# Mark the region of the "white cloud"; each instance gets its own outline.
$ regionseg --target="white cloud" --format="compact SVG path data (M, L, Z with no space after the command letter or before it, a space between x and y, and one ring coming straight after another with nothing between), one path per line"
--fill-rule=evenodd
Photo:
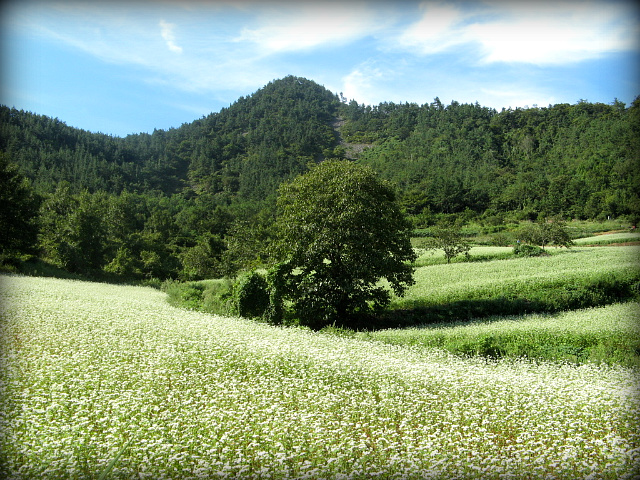
M483 106L493 108L499 111L503 108L512 108L538 105L542 107L562 101L573 102L579 97L573 98L575 87L567 92L566 85L559 85L554 82L541 81L535 72L538 68L511 69L498 65L460 69L458 66L440 62L427 66L417 58L407 60L398 57L384 61L367 61L360 64L342 78L342 84L331 90L337 92L343 92L346 97L368 105L376 105L381 102L390 101L399 103L412 102L419 104L431 103L436 96L447 106L453 100L462 103L478 103Z
M445 51L453 47L475 44L479 46L478 63L510 62L543 65L556 65L577 62L598 57L607 53L637 49L639 40L637 17L627 4L616 2L505 2L500 0L477 5L474 9L461 10L454 5L427 2L422 7L422 18L411 26L399 39L400 46L415 48L422 54L431 54Z
M526 6L518 4L504 15L502 19L483 24L477 23L465 28L469 38L481 44L484 54L483 62L524 62L536 64L565 64L598 57L605 53L622 51L634 48L634 23L629 23L624 11L616 7L615 3L608 4L570 3L547 3L535 4L531 3Z
M383 75L382 71L374 66L365 64L357 67L342 79L342 86L341 90L344 96L350 100L354 99L360 103L364 103L370 105L380 103L379 95L380 85Z
M161 29L161 35L170 50L176 53L182 53L183 49L175 44L175 38L174 31L175 25L168 23L164 20L160 20L159 25Z
M544 66L562 65L614 51L637 48L637 18L623 2L592 3L487 1L483 3L425 2L419 7L412 2L307 2L275 3L219 2L138 2L107 4L99 2L43 3L19 8L23 31L70 45L109 63L138 66L127 73L145 83L217 98L233 98L250 93L272 80L290 74L307 76L361 103L376 104L382 101L406 101L429 102L437 95L445 102L452 99L496 105L499 97L514 105L542 103L550 96L515 86L524 62ZM492 67L509 69L512 96L480 91L483 85L496 85ZM476 62L455 55L476 53ZM538 77L541 85L551 85L547 77ZM517 90L530 92L517 98ZM326 46L334 50L311 51Z
M382 21L376 19L376 13L373 9L354 3L339 4L334 2L320 3L308 3L302 2L298 4L288 4L285 9L267 10L265 15L258 20L258 25L244 28L241 33L235 40L239 42L248 42L255 43L263 52L272 53L303 50L324 45L338 45L375 32L381 27Z
M461 31L457 24L464 19L464 14L451 4L435 3L423 3L421 6L422 14L422 18L410 26L398 39L400 45L407 47L417 47L425 54L437 53L461 42L460 35Z

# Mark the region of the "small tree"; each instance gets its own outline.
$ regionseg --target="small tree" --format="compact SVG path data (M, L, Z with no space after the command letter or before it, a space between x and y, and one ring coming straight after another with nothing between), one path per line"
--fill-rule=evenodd
M530 224L521 229L519 233L520 239L524 242L533 245L540 246L544 250L545 246L552 245L569 248L574 244L570 237L566 223L560 219L555 218L550 220L545 220Z
M428 249L436 250L440 249L443 250L447 263L450 263L451 259L461 254L468 255L471 246L462 235L460 227L457 223L444 221L437 226L431 229L432 237L426 240L421 246Z
M276 258L280 261L272 271L270 284L278 286L271 299L279 304L271 306L271 312L282 312L285 307L302 323L317 328L337 322L347 324L354 316L378 310L388 305L391 297L388 289L379 284L379 280L385 278L396 295L402 295L413 282L413 269L411 262L416 258L410 242L411 227L396 202L395 195L390 185L378 178L373 170L345 160L329 160L312 168L309 172L280 187L277 202L279 213L276 223L278 235L275 245Z

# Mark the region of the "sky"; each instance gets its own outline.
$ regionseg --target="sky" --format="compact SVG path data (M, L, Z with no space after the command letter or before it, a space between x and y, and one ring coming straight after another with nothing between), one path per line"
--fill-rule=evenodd
M475 103L496 109L538 107L581 101L612 103L617 99L629 105L640 93L640 8L626 0L588 1L567 0L405 1L210 0L104 0L6 0L0 4L0 104L56 118L73 127L117 136L177 127L232 105L239 97L250 95L270 82L291 75L307 78L359 104L374 105L385 102L426 104L438 97L444 103Z

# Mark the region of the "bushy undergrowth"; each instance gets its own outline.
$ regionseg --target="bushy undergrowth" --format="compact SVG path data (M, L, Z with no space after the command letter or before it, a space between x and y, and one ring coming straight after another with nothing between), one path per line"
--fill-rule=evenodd
M522 244L518 244L513 247L513 255L521 257L529 257L540 256L544 254L544 250L540 247L534 245Z
M262 317L269 307L270 301L268 287L265 277L254 271L243 275L236 281L234 288L234 296L239 316L249 318Z
M168 302L172 305L192 310L196 310L219 315L241 316L248 318L262 317L269 305L269 296L265 278L256 272L242 273L235 279L224 279L186 282L172 281L163 282L162 289L168 296Z

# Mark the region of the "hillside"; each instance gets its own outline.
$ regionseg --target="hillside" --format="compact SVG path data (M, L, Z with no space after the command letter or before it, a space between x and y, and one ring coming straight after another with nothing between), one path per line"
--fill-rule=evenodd
M40 192L49 194L61 180L69 182L74 190L105 191L118 194L125 190L141 193L155 191L173 195L184 189L199 193L239 195L244 198L262 198L284 179L303 171L307 162L322 159L323 150L335 144L334 132L329 124L337 111L338 103L334 95L313 82L292 76L269 84L248 97L242 97L228 108L175 129L156 130L151 134L137 134L121 138L92 133L69 127L63 121L3 107L0 111L0 150L7 153Z
M291 76L273 82L219 112L173 129L118 138L71 128L59 120L2 107L0 111L0 150L7 153L41 193L50 193L60 181L69 181L73 191L146 192L213 194L229 200L261 200L271 195L282 181L305 171L306 164L328 157L358 158L397 184L408 213L417 214L424 211L454 213L469 209L477 213L517 211L582 218L628 215L640 212L639 196L640 120L638 100L628 108L616 101L612 106L581 101L574 105L563 104L540 108L496 111L487 107L453 102L446 107L437 99L426 105L383 103L375 107L340 102L337 96L312 81Z
M383 103L374 107L340 101L339 97L311 80L290 76L275 81L224 109L176 128L120 138L69 127L61 120L0 106L0 154L3 164L17 165L19 175L26 177L41 206L32 212L40 236L28 240L43 259L72 272L98 271L152 278L171 276L194 278L231 271L250 257L265 259L264 242L273 219L276 187L306 170L308 165L329 158L347 158L370 166L397 186L399 200L417 227L428 226L440 215L452 215L498 225L507 220L523 220L555 215L580 219L623 218L625 222L638 223L640 211L640 98L628 107L617 100L611 105L583 101L546 107L498 111L475 104L442 104L438 98L426 105ZM33 209L34 201L28 201L25 208Z

